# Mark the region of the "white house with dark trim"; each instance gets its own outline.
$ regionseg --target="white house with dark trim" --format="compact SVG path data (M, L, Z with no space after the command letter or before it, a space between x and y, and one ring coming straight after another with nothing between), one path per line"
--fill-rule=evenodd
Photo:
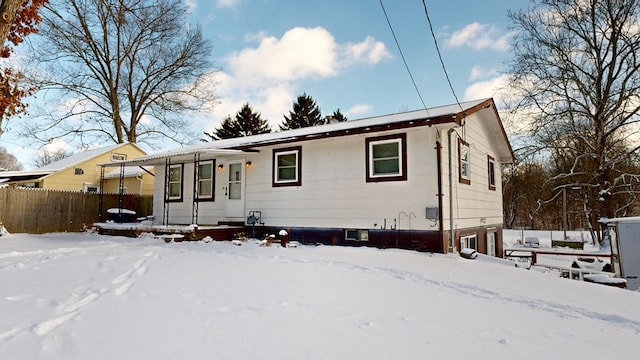
M260 135L211 142L125 161L129 165L154 165L156 170L154 193L154 217L157 224L169 225L178 224L216 225L241 223L257 218L256 230L277 235L280 229L287 229L290 239L306 243L316 243L394 247L440 252L456 251L463 247L492 255L501 254L503 218L501 165L512 163L514 156L493 100L485 99L427 109Z

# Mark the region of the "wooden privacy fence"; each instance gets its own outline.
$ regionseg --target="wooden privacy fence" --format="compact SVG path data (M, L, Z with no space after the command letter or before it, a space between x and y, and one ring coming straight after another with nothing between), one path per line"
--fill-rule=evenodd
M63 191L44 189L6 188L0 188L0 221L9 233L37 233L60 232L72 232L81 231L85 225L90 227L93 223L107 220L107 209L119 207L119 194L102 194L102 214L99 214L100 202L100 194L71 191ZM135 210L138 217L152 215L153 197L130 194L124 194L122 198L122 207L126 209Z

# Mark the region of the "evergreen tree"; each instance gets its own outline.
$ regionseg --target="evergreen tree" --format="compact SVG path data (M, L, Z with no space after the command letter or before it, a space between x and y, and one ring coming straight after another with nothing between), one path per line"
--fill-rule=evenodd
M322 125L326 122L321 116L321 112L316 103L310 95L303 93L304 95L298 96L297 101L293 103L293 111L290 111L289 117L284 116L285 121L280 126L280 130L287 130L313 126Z
M327 115L325 118L325 124L328 124L338 122L343 122L348 120L340 111L340 109L336 109L331 115Z
M242 107L236 114L234 118L228 117L223 120L219 127L215 129L212 133L204 133L213 140L216 140L241 137L266 133L271 133L271 128L267 121L261 118L261 114L253 111L248 103L245 103Z

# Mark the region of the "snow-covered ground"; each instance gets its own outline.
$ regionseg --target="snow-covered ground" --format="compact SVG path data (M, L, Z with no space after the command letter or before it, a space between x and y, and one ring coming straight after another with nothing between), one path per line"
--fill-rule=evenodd
M250 240L238 246L230 242L194 242L168 243L148 237L136 239L85 234L57 234L35 235L11 234L0 237L0 359L427 359L640 359L640 293L632 291L565 279L487 261L411 251L322 246L263 247Z

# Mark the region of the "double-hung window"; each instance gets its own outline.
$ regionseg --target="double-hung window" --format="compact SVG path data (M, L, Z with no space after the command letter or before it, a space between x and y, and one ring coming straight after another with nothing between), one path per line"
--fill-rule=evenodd
M370 138L366 138L366 182L394 181L407 180L407 165L406 134L399 134Z
M470 164L470 153L469 144L459 139L458 141L459 163L459 182L466 184L470 184L470 171L471 173Z
M299 146L273 150L273 180L272 184L274 187L281 186L301 186L301 164L302 148Z
M167 200L172 201L177 201L182 200L182 195L183 185L182 187L183 179L183 164L175 164L173 165L169 165L168 171L167 188Z
M214 169L214 163L212 159L211 161L207 161L199 162L198 164L196 189L197 193L197 198L200 200L204 199L209 200L213 199Z

